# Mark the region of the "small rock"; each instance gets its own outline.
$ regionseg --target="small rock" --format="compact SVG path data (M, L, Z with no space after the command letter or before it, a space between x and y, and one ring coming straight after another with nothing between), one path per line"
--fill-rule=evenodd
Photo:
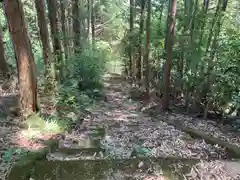
M143 168L144 166L144 162L142 161L138 164L138 168Z

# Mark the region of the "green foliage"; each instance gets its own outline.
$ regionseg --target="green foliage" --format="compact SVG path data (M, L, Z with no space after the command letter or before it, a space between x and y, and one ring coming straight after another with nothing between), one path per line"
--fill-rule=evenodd
M102 77L104 74L106 69L105 65L112 57L111 49L108 43L103 41L97 41L92 45L86 45L83 49L79 50L79 53L74 54L69 57L66 62L66 79L64 79L63 83L58 86L57 100L57 104L61 106L66 106L74 111L88 107L92 105L96 99L102 98L102 92L101 94L102 84Z
M45 117L38 114L36 114L28 118L25 122L25 123L28 128L28 130L31 129L35 131L41 131L39 132L43 134L46 133L59 133L65 131L63 130L67 130L70 125L70 123L69 121L65 119L61 119L57 117Z
M85 48L80 51L82 52L73 55L69 57L70 58L66 61L67 63L67 73L66 77L68 77L65 82L65 83L69 83L69 79L71 82L72 85L74 80L76 86L76 81L81 84L80 90L81 88L82 90L89 89L93 89L98 88L100 87L101 79L105 71L105 64L108 59L108 54L109 50L102 44L100 43L96 43L96 47L93 47L90 45Z
M217 20L213 23L216 13L217 2L210 2L208 11L205 13L202 8L202 2L197 4L193 3L186 4L182 1L177 4L177 14L175 26L174 44L172 56L172 65L171 78L172 94L180 90L185 97L190 96L191 101L196 101L196 103L204 105L207 101L211 102L212 109L221 111L228 108L238 109L239 105L240 75L240 56L239 41L240 43L239 24L237 19L238 13L236 7L240 5L238 1L228 2L226 13L217 13L218 18L221 19L220 24ZM157 71L151 80L157 77L158 90L161 91L163 86L163 72L162 66L166 60L165 43L167 32L168 4L166 0L159 2L153 2L151 25L151 45L150 60L151 72ZM132 53L135 59L138 58L138 54L139 38L142 39L143 54L145 51L145 33L146 27L144 27L144 34L139 37L139 27L140 13L139 11L140 5L138 0L136 4L138 10L135 13L134 29L132 34L129 34L129 28L125 28L125 35L122 39L122 43L124 51L124 55L127 59L126 61L128 65L129 42L131 38ZM181 59L183 62L182 75L180 71L180 65ZM215 35L217 40L214 48L213 44ZM129 27L129 19L126 18L127 26ZM129 18L129 8L126 16Z
M134 145L134 149L132 155L138 156L139 157L150 156L151 154L151 150L150 152L149 148L142 147L139 145Z
M5 151L2 157L4 161L11 161L14 155L16 158L17 159L18 159L23 156L27 154L27 150L20 148L16 148L12 147Z
M228 106L234 106L235 109L239 108L240 70L240 41L239 20L238 1L234 0L228 3L227 12L218 15L224 15L221 21L221 26L212 23L215 15L217 2L210 2L209 9L205 15L202 9L202 2L195 3L196 1L185 5L183 0L177 4L177 15L174 42L173 56L171 76L171 85L173 90L179 89L181 85L183 95L187 91L195 99L201 103L203 103L205 96L212 101L214 107L221 110ZM113 72L121 72L124 64L128 64L128 56L130 43L129 39L131 39L132 52L134 60L138 59L139 43L140 38L142 39L143 54L145 51L145 35L146 25L144 22L144 32L141 37L139 35L140 5L140 1L136 1L136 9L134 9L134 28L132 34L129 34L129 2L117 0L103 0L95 2L95 27L96 29L94 46L89 40L90 38L82 37L81 42L82 49L77 53L70 54L63 67L65 79L57 87L57 104L66 105L72 108L77 109L82 106L92 103L94 98L102 96L100 90L102 88L101 79L106 70ZM161 91L163 84L163 72L162 66L166 60L165 43L165 39L167 34L166 27L168 15L168 0L162 0L160 1L152 1L151 38L150 64L152 72L155 71L155 76L151 78L154 82L157 77L157 83ZM24 11L28 30L37 68L38 74L44 74L43 60L36 15L34 1L23 0ZM1 24L3 28L4 43L9 63L16 67L15 57L7 27L6 19L1 8L0 16ZM207 51L209 37L213 29L213 36L216 35L219 27L221 32L217 38L217 48L212 47L213 38L211 40L209 50ZM81 8L81 13L82 27L87 27L83 22L88 16L86 4L88 2L83 1L84 5ZM65 39L72 41L74 36L72 33L67 32ZM183 59L183 75L179 71L179 61ZM51 79L41 76L40 81L44 78L49 82L53 84ZM64 40L62 31L59 39ZM46 83L40 83L40 90ZM87 31L87 28L82 28L83 31ZM210 55L215 51L213 57ZM209 68L211 62L213 67ZM85 32L80 32L85 35Z

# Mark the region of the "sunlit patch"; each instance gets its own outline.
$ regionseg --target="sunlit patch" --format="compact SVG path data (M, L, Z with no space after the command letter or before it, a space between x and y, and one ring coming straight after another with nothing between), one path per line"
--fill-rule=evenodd
M57 120L45 120L40 117L41 116L35 115L27 119L25 124L26 128L24 129L19 130L16 134L12 139L12 142L18 147L24 148L28 150L38 150L44 147L46 147L40 142L49 140L55 138L57 134L61 133L64 129L62 128Z
M24 138L29 139L36 138L40 136L42 136L42 132L40 130L29 128L30 129L20 131L18 134L19 139L20 138Z
M56 134L52 133L44 133L40 130L36 129L34 129L28 128L30 129L25 129L20 131L15 134L17 135L13 138L12 142L16 145L15 146L26 149L31 151L36 150L38 150L43 148L46 146L41 143L42 141L46 141L52 139L56 137Z
M128 115L130 114L120 114L122 115L118 115L118 116L114 118L114 120L119 121L121 121L128 122L133 120L136 119L137 115L135 117L134 115L130 116Z
M23 148L27 150L33 151L38 150L39 150L45 147L43 144L39 143L29 139L27 139L23 137L21 138L19 138L15 140L13 140L13 142L15 141L15 143L18 147Z
M128 106L128 110L136 110L136 106Z

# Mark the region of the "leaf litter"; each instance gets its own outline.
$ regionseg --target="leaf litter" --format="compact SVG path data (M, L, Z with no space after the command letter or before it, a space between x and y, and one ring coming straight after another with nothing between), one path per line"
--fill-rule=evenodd
M115 92L108 89L107 102L104 102L95 109L94 117L89 121L90 125L98 125L100 124L106 128L107 134L101 142L102 145L108 153L108 156L112 158L123 159L137 156L160 157L171 157L195 159L224 159L228 158L225 149L217 145L212 145L207 143L201 139L194 139L188 134L179 130L163 121L155 122L149 117L137 110L139 106L136 102L129 100L126 92L128 89L127 85L121 85L117 84L114 89L121 88L124 93ZM237 177L231 177L228 172L225 171L224 168L219 161L203 161L200 163L192 167L192 171L184 177L187 179L203 179L200 173L220 173L220 176L204 176L210 179L233 179L237 179ZM174 118L179 121L185 121L186 116L176 115ZM209 128L210 132L216 130L215 133L220 131L213 126L213 128ZM207 168L202 168L204 164ZM194 127L198 129L198 126ZM205 127L205 133L207 127Z
M231 127L227 127L227 125L217 125L217 123L213 121L209 120L205 120L184 115L180 114L173 113L167 118L170 118L174 120L174 121L178 121L184 125L191 128L202 131L209 135L213 137L218 138L226 142L236 145L240 147L240 133L239 133L232 131ZM229 129L227 132L226 129Z
M101 140L101 144L105 149L107 151L110 158L118 158L122 159L136 156L161 157L173 157L199 159L209 159L213 158L223 159L227 157L227 155L224 148L214 145L207 144L204 140L191 138L187 133L185 133L162 121L154 122L151 118L138 111L139 104L128 99L128 94L129 86L126 84L117 84L111 84L106 91L107 96L107 100L102 102L92 110L92 115L84 120L82 125L78 125L73 130L77 135L84 125L86 127L95 125L98 126L100 125L106 129L106 134L105 138ZM193 166L191 172L184 175L185 179L192 180L217 179L240 179L236 175L232 175L227 171L224 163L220 161L203 161ZM193 128L200 128L204 130L204 132L215 133L215 136L237 143L239 141L234 142L233 138L221 132L218 127L203 121L196 125L192 118L177 114L171 117L175 119L175 120L180 121ZM3 147L7 148L11 146L12 135L18 130L17 125L8 129L7 133L1 134L0 144L2 157ZM134 179L166 179L161 176L139 175L139 172ZM1 157L1 175L0 180L5 175L10 163L4 164ZM122 89L122 92L116 92L114 89Z

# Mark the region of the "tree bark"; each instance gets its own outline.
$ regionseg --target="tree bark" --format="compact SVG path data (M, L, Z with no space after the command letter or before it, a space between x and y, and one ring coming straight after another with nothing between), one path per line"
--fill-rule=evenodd
M149 95L150 90L149 87L150 89L149 78L149 59L150 45L150 41L151 25L151 0L148 0L147 7L147 13L146 30L146 49L145 47L146 51L144 57L144 73L145 83L144 83L147 95Z
M169 15L171 6L171 0L169 0L168 3L168 12L166 24L165 32L164 47L165 52L163 53L165 53L164 57L166 55L167 47L168 40L169 28L169 21L170 13Z
M60 40L58 36L59 36L58 22L57 15L57 7L56 0L47 0L48 8L48 16L50 23L51 31L53 46L53 50L56 57L56 61L55 65L56 69L56 75L55 75L58 80L61 80L63 77L63 69L62 65L63 59L61 51L61 44Z
M44 0L35 0L35 5L37 13L38 23L40 33L41 43L42 41L43 53L44 63L46 67L48 69L50 62L51 64L52 56L50 45L50 40L49 35L46 18L45 9Z
M207 71L207 78L206 91L206 95L205 94L206 99L205 106L205 110L204 117L206 118L207 116L208 108L211 102L211 101L207 96L208 96L207 93L211 92L211 87L214 82L214 78L212 75L212 71L214 67L214 60L216 53L218 45L218 38L220 34L221 28L221 21L224 14L223 14L226 10L228 2L228 0L219 0L218 5L214 19L215 17L216 19L214 20L213 18L213 22L216 21L216 28L214 28L215 30L215 35L214 35L211 47L210 57L209 59ZM212 33L213 35L213 32Z
M73 6L72 1L70 1L67 8L67 32L68 38L67 42L68 46L68 53L69 55L73 53L74 51L72 50L74 50L73 46L74 46L73 40L74 38L73 27L72 8Z
M221 6L221 0L218 0L217 6L214 16L212 20L211 27L207 42L206 53L209 53L209 49L211 45L212 39L214 32L214 28L218 18L220 12Z
M139 42L138 49L139 47L138 54L138 58L136 66L137 72L136 76L138 85L140 86L141 84L142 74L141 76L142 72L142 57L143 59L142 54L142 37L144 29L143 30L144 26L144 14L145 4L145 0L141 0L141 2L140 21L139 38Z
M74 45L75 53L79 53L79 51L81 47L80 48L81 44L80 46L81 39L80 41L81 36L80 19L80 13L79 0L73 0L72 14L73 16L73 24L74 40Z
M170 80L171 73L172 59L173 43L174 35L175 21L177 4L177 0L171 0L171 7L169 15L169 26L167 42L167 57L164 69L164 84L163 101L163 110L168 110L169 104L169 98Z
M0 74L1 72L4 77L8 77L8 71L9 73L8 69L8 65L5 57L4 45L3 42L2 31L0 28Z
M192 46L195 46L195 34L196 26L195 28L196 24L197 16L199 10L198 3L199 5L199 0L195 0L194 8L193 17L191 19L191 24L190 22L191 30L191 42Z
M204 30L206 23L206 19L209 6L209 0L203 0L202 14L201 21L203 21L199 24L201 24L200 28L200 32L199 45L201 47L203 40ZM199 49L200 51L200 48Z
M20 101L22 112L25 117L30 115L37 111L37 87L36 70L34 61L34 57L32 51L29 38L26 27L24 17L23 8L20 0L5 0L4 3L5 8L4 8L8 21L9 31L12 38L13 45L16 56L18 71L19 83Z
M129 17L130 15L129 22L130 27L129 38L129 75L132 79L133 77L133 70L134 66L132 54L132 44L133 28L133 12L134 4L134 0L130 0L130 12Z
M87 0L87 14L88 12L87 19L87 32L88 40L90 38L91 26L91 22L90 24L91 18L91 7L90 0Z
M94 0L91 0L91 28L92 38L92 42L94 45L95 37L95 12L94 14L95 10L94 5Z
M193 15L194 7L194 2L191 0L184 0L184 22L183 26L184 26L182 31L183 37L184 38L180 39L180 50L181 48L180 55L180 59L177 64L177 69L179 77L179 82L177 82L179 87L179 88L177 91L177 95L183 95L184 88L183 83L184 69L184 65L186 46L186 37L190 36L189 35L190 25L192 16L191 18L192 13Z
M63 38L63 43L64 49L65 59L69 58L68 57L67 43L66 30L66 10L65 12L66 6L66 2L63 0L60 1L61 17L61 27Z

